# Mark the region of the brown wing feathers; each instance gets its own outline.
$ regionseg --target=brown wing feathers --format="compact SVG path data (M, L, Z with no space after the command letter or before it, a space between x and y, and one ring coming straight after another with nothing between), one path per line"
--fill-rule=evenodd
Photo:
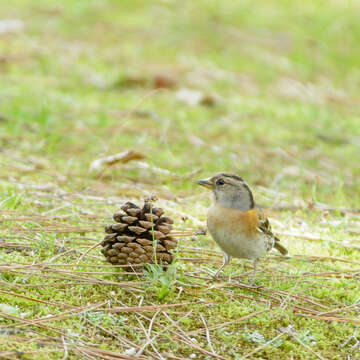
M282 255L286 256L288 253L287 249L280 244L280 239L278 238L273 234L269 220L266 218L264 219L260 219L259 222L258 227L260 231L261 231L270 238L273 242L273 247L279 251Z

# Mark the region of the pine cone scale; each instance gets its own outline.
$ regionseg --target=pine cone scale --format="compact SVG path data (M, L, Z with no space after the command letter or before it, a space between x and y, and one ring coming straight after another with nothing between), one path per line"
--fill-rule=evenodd
M131 264L137 265L147 263L160 262L165 265L169 264L173 261L174 257L170 252L177 247L177 240L171 237L170 233L172 229L173 220L169 217L163 216L164 210L158 207L152 207L151 202L146 200L142 209L132 202L127 202L121 206L121 211L116 212L113 216L116 223L105 227L106 234L102 243L102 247L101 251L108 261L113 264L130 265L125 268L135 270L131 266Z

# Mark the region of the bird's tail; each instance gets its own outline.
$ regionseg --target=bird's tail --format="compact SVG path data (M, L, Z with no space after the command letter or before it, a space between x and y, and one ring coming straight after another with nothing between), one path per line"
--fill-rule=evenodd
M278 242L280 241L275 241L274 248L276 249L284 256L288 255L288 250L283 246Z

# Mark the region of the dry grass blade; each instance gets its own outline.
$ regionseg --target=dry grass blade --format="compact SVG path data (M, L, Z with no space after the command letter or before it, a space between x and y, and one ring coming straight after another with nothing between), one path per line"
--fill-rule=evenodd
M52 302L43 300L36 299L23 295L7 291L3 290L0 290L0 294L1 293L12 296L28 300L53 306L79 310L80 309L79 307L65 304L56 302Z
M16 351L10 351L0 352L0 358L3 359L8 359L10 360L19 359L19 356L23 356L21 357L27 356L28 358L28 356L40 354L45 356L47 354L60 352L63 350L59 349L58 349L38 350L40 349L33 351L20 351L22 352Z
M322 360L326 360L326 359L312 349L300 339L299 338L294 332L291 328L290 325L289 327L280 329L282 332L287 334L291 336L293 338L302 346L310 352L319 359Z
M348 323L352 323L358 325L360 325L360 319L356 319L340 317L322 316L313 315L307 314L309 315L302 314L298 314L298 316L301 316L314 319L326 321L331 321Z
M167 313L163 312L163 313L170 322L178 329L179 333L175 333L179 338L180 341L183 342L189 346L190 346L204 354L209 356L212 357L223 360L227 360L224 357L215 353L210 352L205 349L201 348L200 346L193 342L185 332L178 326L177 322L176 322L172 319L170 317Z
M154 345L153 342L150 337L144 326L138 316L136 316L136 318L139 324L145 335L146 341L152 348L160 360L165 360L164 358L159 352ZM137 356L141 356L143 352L145 349L141 348L136 354Z
M360 266L360 261L356 261L351 259L338 258L329 256L313 256L297 255L293 255L294 258L303 259L309 261L321 261L326 262L324 261L336 262L336 261L348 263L353 264L359 264Z
M318 316L332 315L338 313L344 312L348 310L353 310L351 309L357 308L354 310L358 310L359 304L360 306L359 302L355 302L357 303L351 305L339 308L325 312L319 313Z
M241 356L241 359L245 359L248 358L266 347L280 338L286 333L283 332L281 333L272 339L263 344L252 351L251 352Z
M117 353L106 350L82 343L80 345L77 338L68 335L65 337L62 332L56 330L61 336L57 338L46 335L38 339L34 338L30 338L12 337L15 342L36 343L41 346L53 346L61 349L56 351L64 350L63 338L67 339L71 339L71 342L67 341L66 344L68 352L80 353L85 356L92 359L106 359L113 360L117 359L132 360L144 360L144 358ZM18 351L8 351L6 352L0 353L1 359L5 356L14 355L18 356ZM14 357L9 358L14 360ZM48 350L50 351L54 351L56 350ZM30 355L33 352L29 352Z
M196 301L194 302L188 302L172 304L154 305L143 306L123 307L116 307L107 309L97 310L98 311L103 311L109 313L134 312L149 312L158 311L159 309L163 309L177 307L192 305L200 304L205 305L213 305L216 303L212 302L200 301Z
M42 233L46 232L51 233L78 233L83 234L91 232L100 232L100 228L92 228L90 227L84 228L73 226L75 227L67 227L47 226L49 227L37 228L26 229L24 228L14 228L10 230L15 233Z
M64 349L64 355L62 359L62 360L66 360L68 356L68 346L65 338L63 334L61 337Z
M194 310L190 310L182 317L174 323L172 323L163 329L159 332L152 338L149 339L140 349L137 353L136 355L140 357L148 345L152 344L158 337L167 331L173 326L175 326L184 319L188 317L193 311Z
M279 235L298 238L311 241L322 241L329 242L348 248L360 250L360 246L356 245L353 244L347 241L344 241L344 242L331 239L331 238L322 237L311 234L306 234L294 232L291 232L277 231L278 236Z
M77 262L78 265L85 257L88 253L97 247L100 246L103 241L103 240L93 245L80 256Z
M210 336L210 333L207 325L205 319L201 313L200 315L201 319L204 325L206 336L209 347L212 352L212 353L216 354L214 348L213 348Z
M73 316L76 316L84 312L93 311L98 307L105 305L105 303L99 303L101 304L91 305L87 307L79 308L77 308L57 315L42 317L44 318L40 318L33 320L29 320L23 319L19 317L13 317L15 316L9 314L5 314L6 316L4 317L8 317L14 320L18 320L18 324L13 324L4 326L4 328L18 327L22 327L26 325L37 325L42 324L46 322L62 320Z
M316 205L310 208L305 206L288 205L274 206L273 206L269 209L276 211L292 211L301 210L314 211L312 210L323 211L335 212L350 213L356 214L360 213L360 209L358 208L337 207L327 206L317 206L317 204L314 204Z
M211 330L220 329L232 324L244 321L245 320L247 320L253 317L263 313L267 311L269 311L269 309L265 309L263 310L257 311L244 316L237 319L220 324L212 326L207 329ZM195 330L188 333L188 335L197 335L197 334L205 332L207 330L204 328L196 330Z
M95 170L99 170L105 165L110 166L119 162L124 163L128 163L129 161L136 160L141 160L145 158L145 155L134 150L127 150L127 151L103 158L94 160L90 165L90 170L94 171Z

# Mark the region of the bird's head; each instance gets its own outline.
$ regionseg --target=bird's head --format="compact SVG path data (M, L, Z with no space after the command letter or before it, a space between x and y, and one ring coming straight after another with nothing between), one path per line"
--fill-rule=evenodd
M211 177L197 182L200 185L212 190L215 197L215 201L219 202L220 205L231 208L234 208L245 211L254 208L254 202L252 193L249 187L243 179L239 176L233 174L225 173L219 173Z

